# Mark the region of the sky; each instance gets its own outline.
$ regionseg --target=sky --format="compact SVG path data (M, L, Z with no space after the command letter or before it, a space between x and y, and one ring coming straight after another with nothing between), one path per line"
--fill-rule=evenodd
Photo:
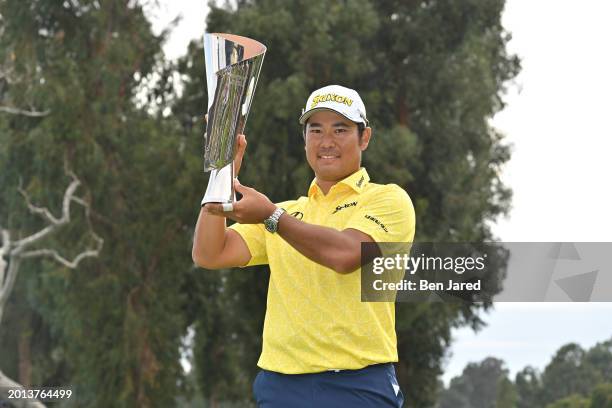
M608 52L612 29L608 21L612 13L612 3L605 0L585 0L579 3L567 0L508 0L502 18L503 26L514 35L508 49L522 58L522 70L506 97L507 106L491 120L491 124L503 132L513 148L512 158L503 171L502 180L513 189L513 204L509 216L491 226L499 239L507 242L567 242L612 241L612 188L609 179L612 174L612 103L612 53ZM453 331L454 340L443 378L446 383L454 376L459 375L468 362L478 362L489 356L504 359L512 376L528 364L542 370L558 348L566 343L575 342L586 348L612 337L612 303L496 303L494 311L482 316L488 326L474 334L469 328ZM148 12L157 33L178 16L182 17L164 47L167 58L177 58L185 54L190 39L200 39L205 30L206 0L160 0L160 9Z
M508 49L522 57L522 72L517 79L521 92L513 91L507 98L508 106L493 119L492 124L506 134L514 149L511 160L504 170L503 179L514 191L513 208L509 218L499 222L493 229L503 241L612 241L612 189L608 180L612 172L610 153L612 149L612 131L610 94L612 96L612 55L609 51L612 28L608 21L612 13L612 3L604 0L586 0L578 3L567 0L541 0L535 1L509 0L502 18L503 26L514 35Z

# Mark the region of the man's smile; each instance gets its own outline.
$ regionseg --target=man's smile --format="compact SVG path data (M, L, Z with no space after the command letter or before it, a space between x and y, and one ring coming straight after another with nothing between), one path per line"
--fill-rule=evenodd
M340 155L330 154L326 154L324 155L318 155L317 157L318 159L329 160L337 159L341 156Z

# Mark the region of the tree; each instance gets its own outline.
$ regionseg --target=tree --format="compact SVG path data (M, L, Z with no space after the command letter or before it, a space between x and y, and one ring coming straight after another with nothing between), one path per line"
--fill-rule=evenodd
M60 164L66 154L71 167L83 182L83 196L93 204L91 215L93 229L106 241L105 250L95 264L73 270L47 262L39 265L23 264L22 281L13 294L21 301L4 316L9 327L18 327L18 310L31 310L30 328L39 321L43 335L32 340L31 353L35 360L32 383L52 386L69 385L78 391L80 405L95 407L172 405L183 378L178 356L181 336L185 332L183 278L192 265L190 254L191 229L197 209L191 206L200 190L185 176L191 155L185 152L179 128L174 121L150 115L137 94L140 89L152 103L162 102L157 93L144 87L162 64L160 49L163 36L154 36L138 2L114 0L101 2L90 0L75 2L1 0L0 5L3 26L0 38L0 61L12 61L11 82L2 82L0 105L51 113L38 117L0 114L0 184L3 191L15 191L21 176L24 188L35 202L61 202L61 193L56 187L64 177ZM36 228L19 201L4 193L0 198L0 222L6 227L18 232ZM23 358L18 348L20 331L3 333L1 360L13 355ZM70 228L52 241L60 247L84 244Z
M546 408L589 408L591 405L589 399L582 396L578 394L573 394L569 396L559 400L553 403L546 405Z
M589 408L612 408L612 383L603 383L596 386L593 391L591 395L591 403Z
M541 382L540 375L535 368L529 366L518 372L515 378L515 384L518 395L517 408L525 408L542 407L543 405L541 401Z
M497 394L495 406L497 408L517 408L518 395L514 384L508 377L504 376L499 381L497 388Z
M48 225L35 233L25 237L18 238L14 237L10 230L0 227L0 234L2 238L2 246L0 250L0 324L1 326L4 308L14 287L21 263L26 259L48 257L70 269L77 268L80 262L86 258L99 256L104 241L92 231L90 233L93 239L97 244L96 248L83 251L71 260L66 259L55 249L46 248L30 249L36 244L40 245L48 236L58 231L70 222L72 201L84 206L88 214L91 205L75 195L75 191L81 182L72 171L67 170L68 175L72 177L72 181L65 191L62 206L62 212L60 218L56 217L45 207L39 207L32 204L27 193L23 189L19 190L26 200L29 210L34 214L42 216ZM10 379L0 371L0 396L8 400L7 388L21 388L21 385ZM35 401L18 401L21 403L35 407L43 405Z
M597 344L586 351L574 343L566 344L558 350L542 374L529 365L516 374L514 383L509 380L502 361L490 357L479 364L471 363L467 365L461 376L453 378L449 387L440 393L438 407L471 407L483 406L530 408L592 408L607 407L612 400L612 385L604 380L611 354L610 339Z
M375 135L363 161L375 182L399 184L407 190L415 203L417 216L417 240L481 242L493 238L487 223L507 211L511 193L498 178L500 168L510 157L502 135L490 127L487 119L503 107L502 97L507 83L520 71L519 60L505 51L510 37L499 23L504 1L472 0L467 2L429 1L360 0L348 2L253 0L237 2L236 7L212 7L207 19L208 32L230 32L254 38L267 45L268 49L246 129L249 144L240 181L263 192L276 202L303 195L313 176L303 157L303 146L297 118L310 91L334 82L358 89L366 104ZM400 361L397 374L410 406L431 406L436 395L437 379L451 339L451 328L467 325L477 329L482 323L477 314L490 304L399 304L396 311ZM201 323L196 340L197 367L202 374L200 383L209 395L218 384L235 384L231 370L213 375L209 370L215 362L207 350L216 349L224 361L241 361L239 372L252 376L259 347L267 281L266 268L253 268L254 272L243 271L192 277L219 294L229 286L235 289L233 301L222 310L240 320L235 323L224 322L222 334L215 335ZM202 45L194 43L178 67L186 79L183 96L173 107L173 112L193 141L203 134L201 120L206 104ZM223 339L238 334L239 325L243 332L239 338L244 347L236 350L223 346ZM212 308L220 306L209 298L201 300L202 307ZM248 383L240 377L241 394L249 393ZM240 326L248 318L251 324Z
M612 382L612 338L605 341L598 343L587 351L585 357L584 355L585 364L592 366L599 372L601 373L602 381Z
M612 354L609 340L597 344L585 352L578 344L572 343L566 344L559 349L541 374L531 367L527 367L517 374L515 383L518 394L518 408L524 408L559 406L588 406L589 398L586 397L590 394L592 402L595 390L606 390L606 385L598 386L607 382ZM591 407L598 406L591 402Z
M439 404L440 408L462 407L479 408L492 408L497 407L499 402L512 407L514 401L512 386L507 377L508 371L504 366L504 362L491 356L478 363L471 363L466 366L461 376L452 379L448 389L443 391L440 395Z
M554 402L561 398L576 394L586 396L594 385L602 381L601 375L594 367L588 364L585 360L586 353L578 344L570 343L560 348L555 355L552 360L546 367L542 375L542 400L545 404Z

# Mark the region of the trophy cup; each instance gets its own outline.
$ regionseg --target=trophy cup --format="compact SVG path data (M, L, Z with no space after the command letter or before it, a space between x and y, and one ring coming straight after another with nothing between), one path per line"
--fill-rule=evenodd
M266 50L264 45L252 39L231 34L219 33L204 34L204 46L208 95L208 110L206 130L204 138L205 145L204 158L204 171L211 171L206 191L201 205L211 202L227 204L235 202L235 194L233 182L235 172L234 159L237 135L243 132Z

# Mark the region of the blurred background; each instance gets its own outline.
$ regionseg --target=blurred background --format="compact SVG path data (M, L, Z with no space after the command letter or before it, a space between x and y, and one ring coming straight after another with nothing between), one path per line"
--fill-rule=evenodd
M612 31L607 25L612 9L606 2L490 0L446 1L367 0L323 1L242 0L225 2L179 1L0 0L0 223L2 243L0 262L0 387L16 382L26 385L72 387L77 398L55 406L122 407L248 407L260 349L268 276L267 267L217 271L196 269L191 262L191 239L207 177L202 171L202 118L207 105L202 33L229 32L255 38L269 47L246 128L249 145L240 180L279 201L303 195L313 176L304 159L298 116L311 90L335 82L360 90L375 134L363 162L376 183L398 183L410 193L417 213L417 241L609 241L611 197L607 179L612 172L609 119L612 58L606 51ZM398 376L409 407L612 407L612 303L500 304L397 304L397 324L399 353Z

